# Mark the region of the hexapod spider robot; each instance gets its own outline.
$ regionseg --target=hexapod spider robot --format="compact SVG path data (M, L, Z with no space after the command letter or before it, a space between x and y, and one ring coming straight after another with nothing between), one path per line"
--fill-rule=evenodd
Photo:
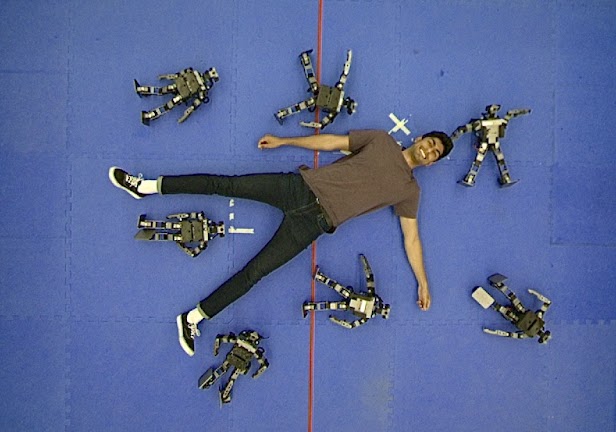
M514 324L520 330L516 332L510 332L499 330L493 330L485 328L483 332L494 335L519 339L538 337L538 342L544 344L551 338L551 333L545 329L544 315L551 305L551 301L536 291L529 289L528 292L538 298L543 304L540 309L534 312L525 308L515 294L505 285L506 277L501 274L496 273L487 279L493 287L501 292L507 297L511 304L510 306L504 306L499 304L495 300L483 287L479 286L474 289L472 296L484 309L491 307L497 311L505 318Z
M344 106L350 116L356 111L357 103L349 97L344 98L345 94L344 89L351 65L352 57L352 50L347 50L347 58L339 80L334 87L325 86L318 83L315 75L310 56L312 49L301 53L299 57L307 80L309 84L308 92L312 93L312 96L303 101L280 110L274 116L282 125L284 118L307 109L311 112L317 108L321 108L328 115L319 122L300 122L300 125L317 129L323 129L334 120Z
M470 169L463 180L459 181L460 184L470 187L474 186L476 177L486 154L489 150L493 152L497 163L500 175L499 182L503 188L514 184L519 180L512 180L502 151L500 145L499 138L503 138L509 121L513 118L530 113L531 109L516 109L508 111L504 118L499 118L497 114L500 109L500 105L489 105L480 119L472 119L468 124L458 127L451 136L452 141L457 140L463 134L473 131L478 140L476 147L477 151L477 155Z
M330 315L330 320L335 323L349 329L357 327L365 323L376 315L380 315L385 319L389 318L390 304L384 304L381 298L376 294L374 278L372 271L367 259L364 255L360 255L366 279L366 285L368 292L362 292L356 293L351 286L345 287L334 280L324 275L317 266L315 274L315 280L324 284L336 291L346 300L335 302L321 301L323 302L305 302L303 305L303 314L305 318L308 311L317 310L340 310L349 311L360 318L352 322L349 322Z
M185 111L178 121L178 123L182 123L202 104L207 104L209 100L208 94L214 82L218 82L219 78L216 68L211 68L203 73L193 70L193 68L188 68L174 74L167 74L158 76L160 80L172 80L173 83L163 87L143 86L134 80L135 91L140 97L144 96L174 94L173 98L165 104L153 110L141 112L141 120L144 125L149 125L151 121L156 119L182 103L188 104L192 98L192 104Z
M259 369L252 375L253 379L259 377L269 366L269 362L264 357L265 350L261 347L258 347L260 340L264 338L258 332L251 330L243 330L237 337L233 332L226 335L217 335L214 347L214 355L217 356L221 342L226 343L233 343L234 345L222 364L216 369L210 368L199 378L198 385L199 389L206 389L212 386L227 370L232 369L231 377L225 386L219 389L221 403L227 403L231 402L231 392L236 379L241 375L246 375L250 368L253 357L257 360L260 365Z
M147 220L145 214L140 215L138 221L138 228L141 230L135 235L135 239L139 240L158 241L173 241L191 257L196 257L207 247L209 240L217 236L225 237L225 227L223 222L216 223L206 218L204 212L192 212L190 213L184 213L172 214L167 216L168 221L151 220Z

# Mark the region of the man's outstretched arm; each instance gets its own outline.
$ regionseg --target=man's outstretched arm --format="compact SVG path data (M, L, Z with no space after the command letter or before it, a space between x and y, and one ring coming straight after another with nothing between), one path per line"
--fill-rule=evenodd
M418 298L417 303L421 310L427 311L431 304L431 298L426 274L424 265L422 245L420 240L417 219L403 217L399 217L404 239L404 245L407 257L418 283Z
M258 140L258 149L271 149L286 145L304 148L309 150L326 151L349 150L349 139L348 135L321 134L301 137L279 137L267 134Z

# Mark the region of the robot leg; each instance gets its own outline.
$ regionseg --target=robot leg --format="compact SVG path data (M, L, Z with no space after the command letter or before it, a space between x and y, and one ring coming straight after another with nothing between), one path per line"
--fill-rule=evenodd
M305 318L308 311L313 311L313 310L317 311L328 310L348 310L348 303L344 301L336 302L323 301L321 302L305 302L303 305L303 317Z
M232 374L229 380L225 386L220 388L220 400L222 404L225 404L231 402L231 395L232 389L237 378L241 373L238 369L234 369Z
M470 169L464 178L464 179L458 182L464 186L471 187L475 185L475 179L478 173L486 154L488 150L488 142L482 142L477 149L477 154L475 159Z
M140 229L134 238L138 240L161 241L176 241L176 237L180 228L180 223L165 221L151 220L147 220L145 214L140 214L138 221L138 228Z
M156 119L183 102L183 98L179 95L177 95L171 100L165 104L151 111L142 111L141 116L141 120L144 125L149 125L151 121Z
M135 92L140 96L138 97L147 96L158 95L162 95L170 93L177 93L177 86L174 84L162 87L148 86L141 86L135 78L134 83Z
M225 362L217 368L215 370L211 368L206 371L198 380L198 389L206 389L210 387L228 370L229 366L228 362Z
M510 176L508 168L502 151L498 142L493 148L494 155L496 160L500 175L499 180L501 187L508 187L513 185L519 181L517 180L512 180Z
M312 64L310 55L313 50L307 50L309 51L302 52L299 57L303 68L305 76L310 86L308 91L314 94L316 94L318 90L318 85Z
M507 279L504 275L496 273L488 278L490 283L494 288L498 289L501 293L507 297L516 310L523 313L527 310L522 304L515 294L508 287L505 283Z
M349 298L353 291L347 287L342 286L341 284L323 274L318 267L315 273L315 280L324 284L333 289L345 298Z
M296 114L304 110L313 108L316 104L316 99L312 97L308 99L297 104L292 105L286 108L280 109L275 115L276 120L282 125L284 119L289 116Z

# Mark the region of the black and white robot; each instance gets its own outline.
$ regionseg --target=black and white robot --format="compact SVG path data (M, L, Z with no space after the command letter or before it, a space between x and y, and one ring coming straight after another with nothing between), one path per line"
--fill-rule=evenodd
M494 298L481 286L476 287L473 291L472 296L484 309L491 307L498 312L509 321L514 324L518 331L514 332L484 328L484 332L490 334L494 335L519 339L538 337L538 342L542 344L547 343L551 337L551 333L545 329L544 315L551 305L551 301L547 298L535 290L529 289L528 292L536 297L543 303L539 310L534 311L526 309L514 293L505 285L506 277L497 273L487 278L491 285L505 295L510 302L510 306L504 306L496 302Z
M487 152L492 151L496 160L500 175L499 182L502 187L507 187L514 184L519 180L512 180L509 173L501 147L499 139L504 137L509 121L513 118L531 113L531 109L516 109L508 111L504 118L499 118L497 113L500 109L500 105L489 105L480 119L473 119L465 125L458 127L451 136L452 141L456 140L462 135L472 131L477 136L477 142L476 146L477 154L468 173L459 183L465 186L470 187L474 186L476 177Z
M218 355L221 342L234 344L232 348L221 365L215 369L211 368L207 371L199 378L198 385L199 389L206 389L210 387L223 375L230 369L232 372L229 380L226 385L220 387L220 399L223 404L231 402L231 393L236 379L241 375L246 375L251 367L251 363L253 358L257 360L260 366L258 370L252 375L253 379L259 377L269 366L268 360L264 357L265 351L263 348L258 346L260 341L263 337L258 332L251 330L243 330L237 337L233 332L226 335L217 335L214 347L214 356Z
M209 92L215 82L219 81L219 76L215 68L211 68L202 73L191 68L188 68L173 74L160 75L158 79L173 81L173 83L163 87L143 86L134 79L134 85L136 93L140 96L163 95L170 94L174 97L165 104L153 110L141 112L141 120L144 125L149 125L151 121L155 120L175 107L183 103L187 105L191 103L177 122L182 123L200 106L209 102Z
M389 316L390 310L390 304L384 304L381 298L376 294L374 276L368 261L364 255L359 255L362 261L366 282L367 292L355 292L351 286L344 287L334 280L326 276L317 268L315 274L315 280L324 284L334 290L345 299L337 302L330 301L312 302L305 302L303 305L303 314L306 318L308 311L333 310L348 311L359 318L351 322L330 315L330 320L335 323L349 329L352 329L366 323L369 319L379 315L386 320Z
M352 60L352 50L347 50L347 58L341 75L339 80L334 87L323 85L317 82L310 55L313 50L309 50L301 53L299 57L307 80L309 85L308 92L312 94L308 99L280 110L275 115L275 117L281 125L284 119L289 116L305 110L312 112L318 107L327 115L319 122L300 122L300 125L316 129L322 129L332 122L344 107L350 116L356 111L357 103L349 97L345 97L344 87L348 77Z
M225 237L225 227L223 222L216 223L207 218L203 212L192 212L190 213L181 213L168 215L166 220L147 220L145 214L140 215L138 221L138 228L141 230L135 235L135 239L139 240L158 241L173 241L177 243L179 247L191 257L196 257L207 247L210 240L217 236Z

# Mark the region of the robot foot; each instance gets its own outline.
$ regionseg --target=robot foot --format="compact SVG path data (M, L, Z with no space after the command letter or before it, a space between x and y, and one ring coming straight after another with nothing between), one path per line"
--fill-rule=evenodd
M146 111L142 111L141 114L141 121L143 125L149 126L150 124L150 120L147 116L148 113Z
M140 85L136 79L134 79L134 87L135 91L138 95L139 97L143 97L142 96L138 90L138 89L140 86Z
M463 180L458 181L458 183L464 186L469 187L474 187L475 185L474 181L468 181L465 179Z
M203 390L209 388L213 383L212 379L213 375L213 370L214 369L210 368L199 378L198 384L198 388Z
M499 181L501 189L502 188L506 188L512 186L518 182L520 180L511 180L503 181L501 178Z

